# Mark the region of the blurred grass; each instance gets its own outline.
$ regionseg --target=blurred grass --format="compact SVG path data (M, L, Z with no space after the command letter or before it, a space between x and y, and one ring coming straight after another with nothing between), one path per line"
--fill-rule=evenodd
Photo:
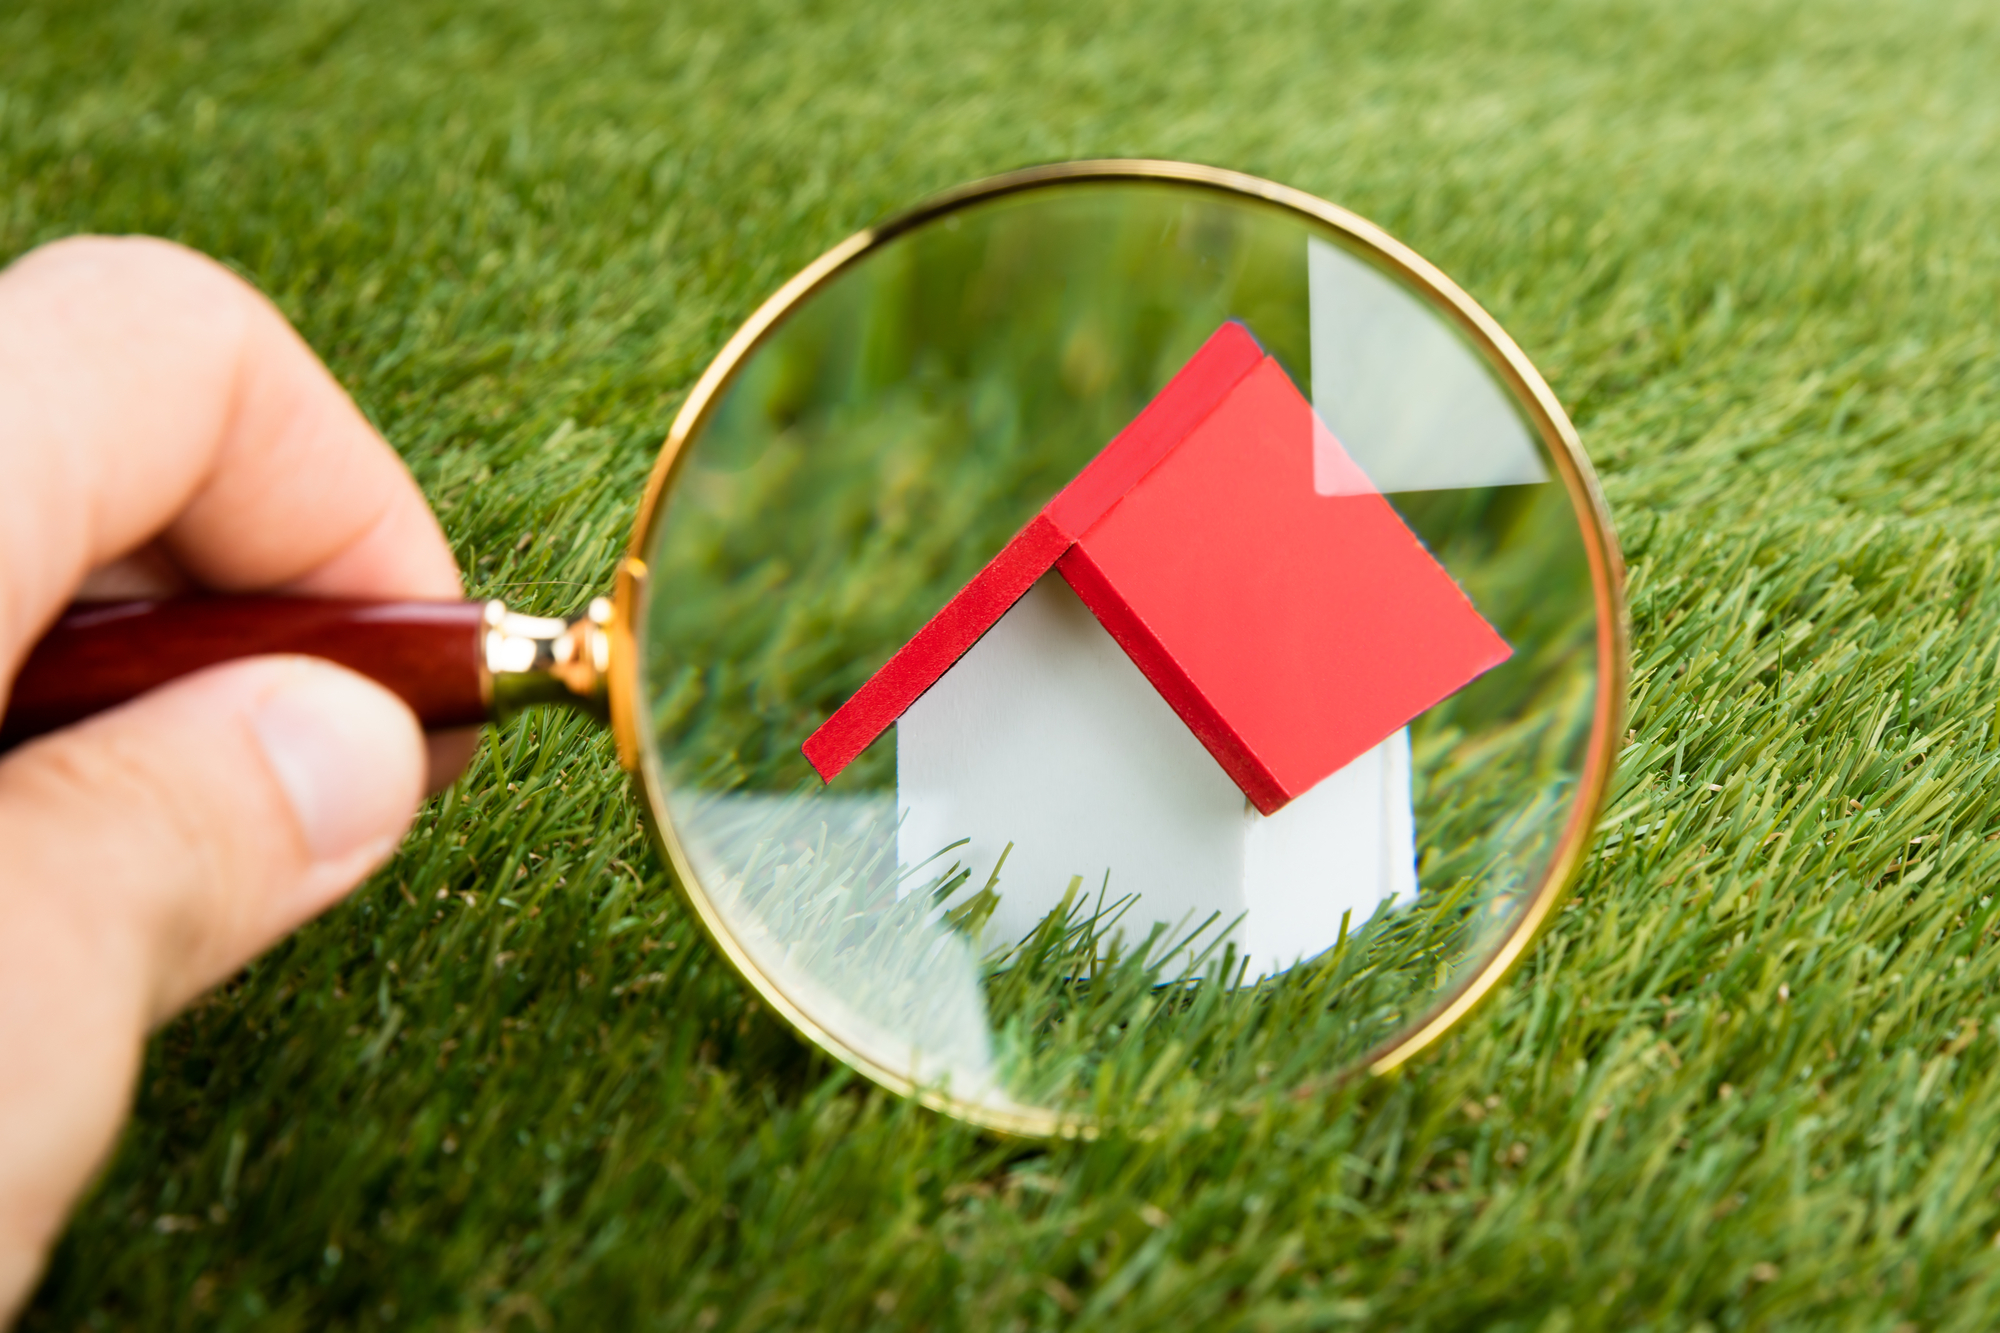
M1995 864L2000 758L2000 380L1996 380L2000 17L1986 4L1303 4L571 4L16 4L0 13L0 255L79 229L157 231L221 255L274 294L409 460L441 511L475 587L554 610L601 586L677 397L737 321L794 267L857 225L958 180L1050 157L1132 152L1215 161L1307 187L1386 225L1470 288L1543 366L1600 464L1633 564L1636 711L1605 839L1574 904L1491 1009L1400 1078L1206 1128L1024 1153L870 1093L803 1052L700 945L638 834L604 740L550 718L502 733L378 879L153 1043L133 1129L65 1241L27 1327L910 1328L1988 1328L2000 1306Z

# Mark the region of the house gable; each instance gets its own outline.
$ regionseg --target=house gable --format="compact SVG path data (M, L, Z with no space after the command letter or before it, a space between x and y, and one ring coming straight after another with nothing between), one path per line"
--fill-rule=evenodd
M1225 323L1138 416L956 595L805 742L803 752L823 780L830 782L950 668L1087 530L1228 396L1237 383L1265 358L1261 347L1240 322Z

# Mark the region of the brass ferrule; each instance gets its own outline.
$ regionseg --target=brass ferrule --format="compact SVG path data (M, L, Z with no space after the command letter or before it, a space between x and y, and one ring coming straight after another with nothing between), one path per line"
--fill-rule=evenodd
M567 704L605 721L608 717L609 633L613 610L609 598L595 598L584 615L573 619L534 617L509 611L500 600L487 602L480 657L482 685L493 720L501 723L528 706L543 704Z

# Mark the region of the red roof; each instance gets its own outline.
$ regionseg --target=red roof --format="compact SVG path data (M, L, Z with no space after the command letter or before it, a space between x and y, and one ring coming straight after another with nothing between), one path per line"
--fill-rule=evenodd
M1512 653L1387 502L1363 477L1287 377L1240 323L1220 328L1145 409L959 593L806 741L803 751L823 780L831 781L954 664L1043 574L1055 568L1257 808L1268 816Z

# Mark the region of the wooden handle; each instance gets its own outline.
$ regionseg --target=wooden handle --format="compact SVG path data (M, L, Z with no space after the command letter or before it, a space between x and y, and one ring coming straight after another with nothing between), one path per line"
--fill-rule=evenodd
M171 680L226 661L262 654L303 654L333 661L374 679L406 701L428 729L474 725L488 718L488 690L482 677L482 637L486 612L485 603L348 601L268 597L217 598L84 604L73 607L32 651L13 684L0 725L0 750L121 703Z

